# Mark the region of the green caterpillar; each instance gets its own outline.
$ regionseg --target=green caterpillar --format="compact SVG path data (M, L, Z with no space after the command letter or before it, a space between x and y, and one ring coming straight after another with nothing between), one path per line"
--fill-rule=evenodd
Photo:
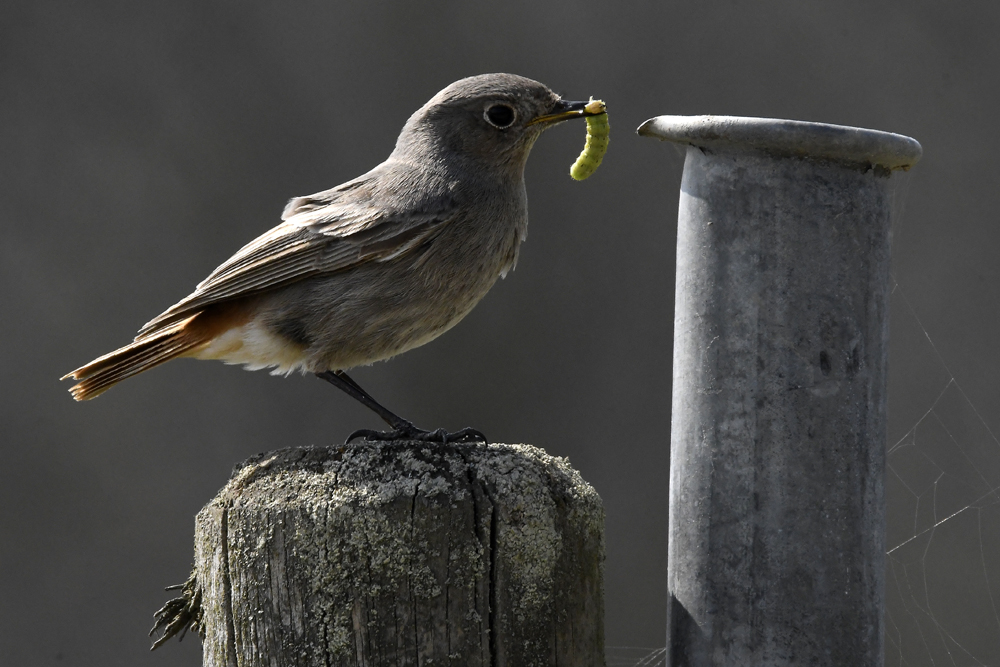
M587 135L585 147L570 169L570 174L573 179L581 181L593 174L601 163L609 142L609 125L605 102L592 99L585 109L587 126Z

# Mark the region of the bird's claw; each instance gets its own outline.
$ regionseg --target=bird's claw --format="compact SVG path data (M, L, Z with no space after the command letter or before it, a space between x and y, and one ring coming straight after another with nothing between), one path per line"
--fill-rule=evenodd
M410 425L387 431L378 431L370 429L360 429L352 433L344 443L349 443L359 437L369 441L389 441L408 440L446 444L451 443L459 443L480 442L488 445L488 438L480 431L469 427L453 432L449 432L442 428L431 431L424 430Z

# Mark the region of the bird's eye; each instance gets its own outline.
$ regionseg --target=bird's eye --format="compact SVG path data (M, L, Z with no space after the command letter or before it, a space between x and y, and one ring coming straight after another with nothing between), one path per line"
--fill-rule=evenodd
M512 125L516 116L515 110L510 106L503 104L497 104L489 107L484 114L485 119L492 125L500 129L506 129Z

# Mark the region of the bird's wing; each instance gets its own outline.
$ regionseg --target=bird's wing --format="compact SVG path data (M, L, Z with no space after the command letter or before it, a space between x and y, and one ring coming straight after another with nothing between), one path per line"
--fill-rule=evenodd
M377 205L368 197L342 196L350 183L333 190L293 200L285 210L284 222L247 244L197 286L194 292L142 327L135 339L141 339L209 305L261 292L312 276L344 270L369 261L385 261L409 252L432 238L453 215L446 205L420 213L391 211Z

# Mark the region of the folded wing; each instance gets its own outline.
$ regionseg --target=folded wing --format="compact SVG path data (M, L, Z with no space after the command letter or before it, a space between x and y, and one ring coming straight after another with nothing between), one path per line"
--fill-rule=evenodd
M284 222L246 245L198 285L194 292L142 327L136 337L137 341L155 334L162 329L201 310L210 305L276 288L313 275L337 272L371 261L384 261L408 252L433 238L451 217L451 208L445 204L427 212L397 211L377 204L373 197L366 196L363 177L332 190L292 200L283 215Z

